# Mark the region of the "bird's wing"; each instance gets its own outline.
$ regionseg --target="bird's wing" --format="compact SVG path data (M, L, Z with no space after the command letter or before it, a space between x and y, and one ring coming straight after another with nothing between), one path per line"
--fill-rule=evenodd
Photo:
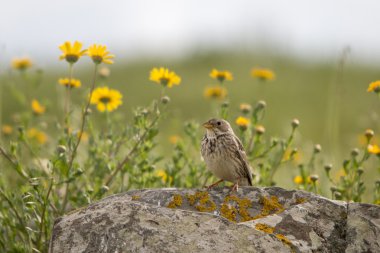
M246 153L242 144L238 137L234 135L234 139L237 145L238 149L236 153L236 154L241 162L242 161L243 168L248 180L250 186L254 185L252 183L253 179L252 178L252 174Z

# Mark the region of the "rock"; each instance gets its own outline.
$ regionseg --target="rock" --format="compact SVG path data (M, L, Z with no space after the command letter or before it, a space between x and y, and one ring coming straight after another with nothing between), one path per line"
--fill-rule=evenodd
M80 210L75 211L55 221L49 252L53 253L68 252L346 252L380 252L380 207L375 205L334 201L303 191L290 191L275 187L264 188L242 187L238 192L230 195L229 188L218 188L208 192L195 189L157 189L137 190L111 196Z

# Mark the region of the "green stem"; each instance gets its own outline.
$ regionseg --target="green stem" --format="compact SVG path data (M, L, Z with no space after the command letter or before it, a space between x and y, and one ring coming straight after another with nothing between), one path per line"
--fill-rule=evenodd
M127 162L129 162L132 156L137 150L140 145L145 139L146 136L149 131L150 128L154 126L160 117L158 114L147 128L146 128L144 133L143 134L135 144L128 154L124 157L124 159L120 162L119 163L116 168L108 178L107 177L104 183L105 186L109 186L113 180L114 178L118 173L124 166Z
M84 129L85 126L87 113L89 108L96 82L96 78L97 74L98 64L95 64L95 68L94 69L92 87L91 85L89 97L87 101L87 103L83 111L82 112L82 118L80 131L78 136L77 141L73 149L69 162L67 174L66 176L69 177L70 172L73 166L73 163L76 157L78 148L81 142ZM65 187L64 194L64 198L61 210L62 214L64 212L67 205L68 199L69 181L67 181Z
M37 242L38 247L40 247L43 233L45 220L45 213L46 211L49 198L52 189L53 183L53 178L51 178L49 186L48 191L45 198L44 197L44 201L41 214L41 220L39 228L39 232ZM47 237L47 232L46 225L45 228L45 236ZM47 241L47 238L46 238L45 237L46 241Z

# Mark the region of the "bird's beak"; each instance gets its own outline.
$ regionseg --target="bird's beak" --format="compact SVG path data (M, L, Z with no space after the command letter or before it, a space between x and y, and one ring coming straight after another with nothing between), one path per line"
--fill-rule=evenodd
M206 122L203 124L203 128L204 127L207 129L212 129L213 127L213 125L208 122Z

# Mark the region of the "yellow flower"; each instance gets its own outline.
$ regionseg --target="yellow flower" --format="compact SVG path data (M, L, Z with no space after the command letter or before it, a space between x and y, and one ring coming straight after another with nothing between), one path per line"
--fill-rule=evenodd
M150 73L150 80L158 83L166 87L166 86L170 88L174 85L179 85L181 81L181 79L174 71L170 71L170 70L166 68L160 67L159 69L157 68L153 68Z
M261 80L273 80L275 79L275 75L273 71L269 69L261 68L254 68L253 70L252 68L251 74L252 76L260 79Z
M248 127L250 123L249 119L248 119L244 117L240 116L236 119L235 123L239 126L241 130L246 130Z
M220 71L216 69L212 69L211 73L210 71L210 76L211 78L219 80L221 82L223 82L225 80L233 80L233 77L231 72L227 71Z
M36 140L37 142L41 144L45 144L46 143L48 138L46 134L45 133L34 128L32 128L27 131L27 137L30 139Z
M59 84L61 84L63 86L71 88L79 88L81 85L81 81L77 79L72 78L70 81L70 78L62 78L58 80Z
M12 126L8 125L3 125L1 130L4 135L7 136L12 134L13 130Z
M161 169L157 170L155 174L157 178L158 177L161 178L163 184L164 184L169 181L169 184L171 184L173 180L173 178L167 174L165 170Z
M368 88L367 91L368 92L376 92L376 93L380 92L380 80L376 81L370 83Z
M218 86L212 86L214 87L209 87L205 88L204 92L204 96L207 98L223 99L225 98L227 94L227 90L225 88Z
M88 133L83 131L81 138L82 141L87 142L89 138L88 134L86 134ZM80 136L80 130L77 134L78 139Z
M82 46L82 43L77 41L75 41L73 45L68 41L65 42L65 43L59 46L59 48L62 52L62 55L59 57L61 61L62 60L64 59L68 62L72 64L78 61L78 59L86 53L86 50L81 50Z
M92 104L96 104L97 108L100 112L104 112L106 110L110 112L113 111L119 107L122 103L122 95L119 91L112 89L107 88L109 87L99 87L94 90L92 94L90 103Z
M369 153L373 154L380 155L380 147L378 145L374 144L375 145L368 145L367 150Z
M169 137L169 142L172 144L177 144L180 139L181 138L177 135L173 135Z
M87 51L87 55L92 58L92 59L95 64L99 64L103 62L107 64L113 64L113 61L110 59L112 59L116 56L110 54L109 50L108 52L106 46L97 44L94 44L90 46Z
M284 162L287 161L292 160L297 163L298 162L301 160L301 155L299 151L295 149L287 149L284 153L282 161Z
M45 111L46 110L45 106L43 106L35 99L33 99L31 104L32 110L35 115L42 115Z
M298 175L294 177L293 182L298 185L303 184L304 181L303 180L302 176Z
M23 58L14 58L12 61L12 67L15 69L20 70L22 71L27 69L31 67L32 66L32 62L29 58L25 57Z

